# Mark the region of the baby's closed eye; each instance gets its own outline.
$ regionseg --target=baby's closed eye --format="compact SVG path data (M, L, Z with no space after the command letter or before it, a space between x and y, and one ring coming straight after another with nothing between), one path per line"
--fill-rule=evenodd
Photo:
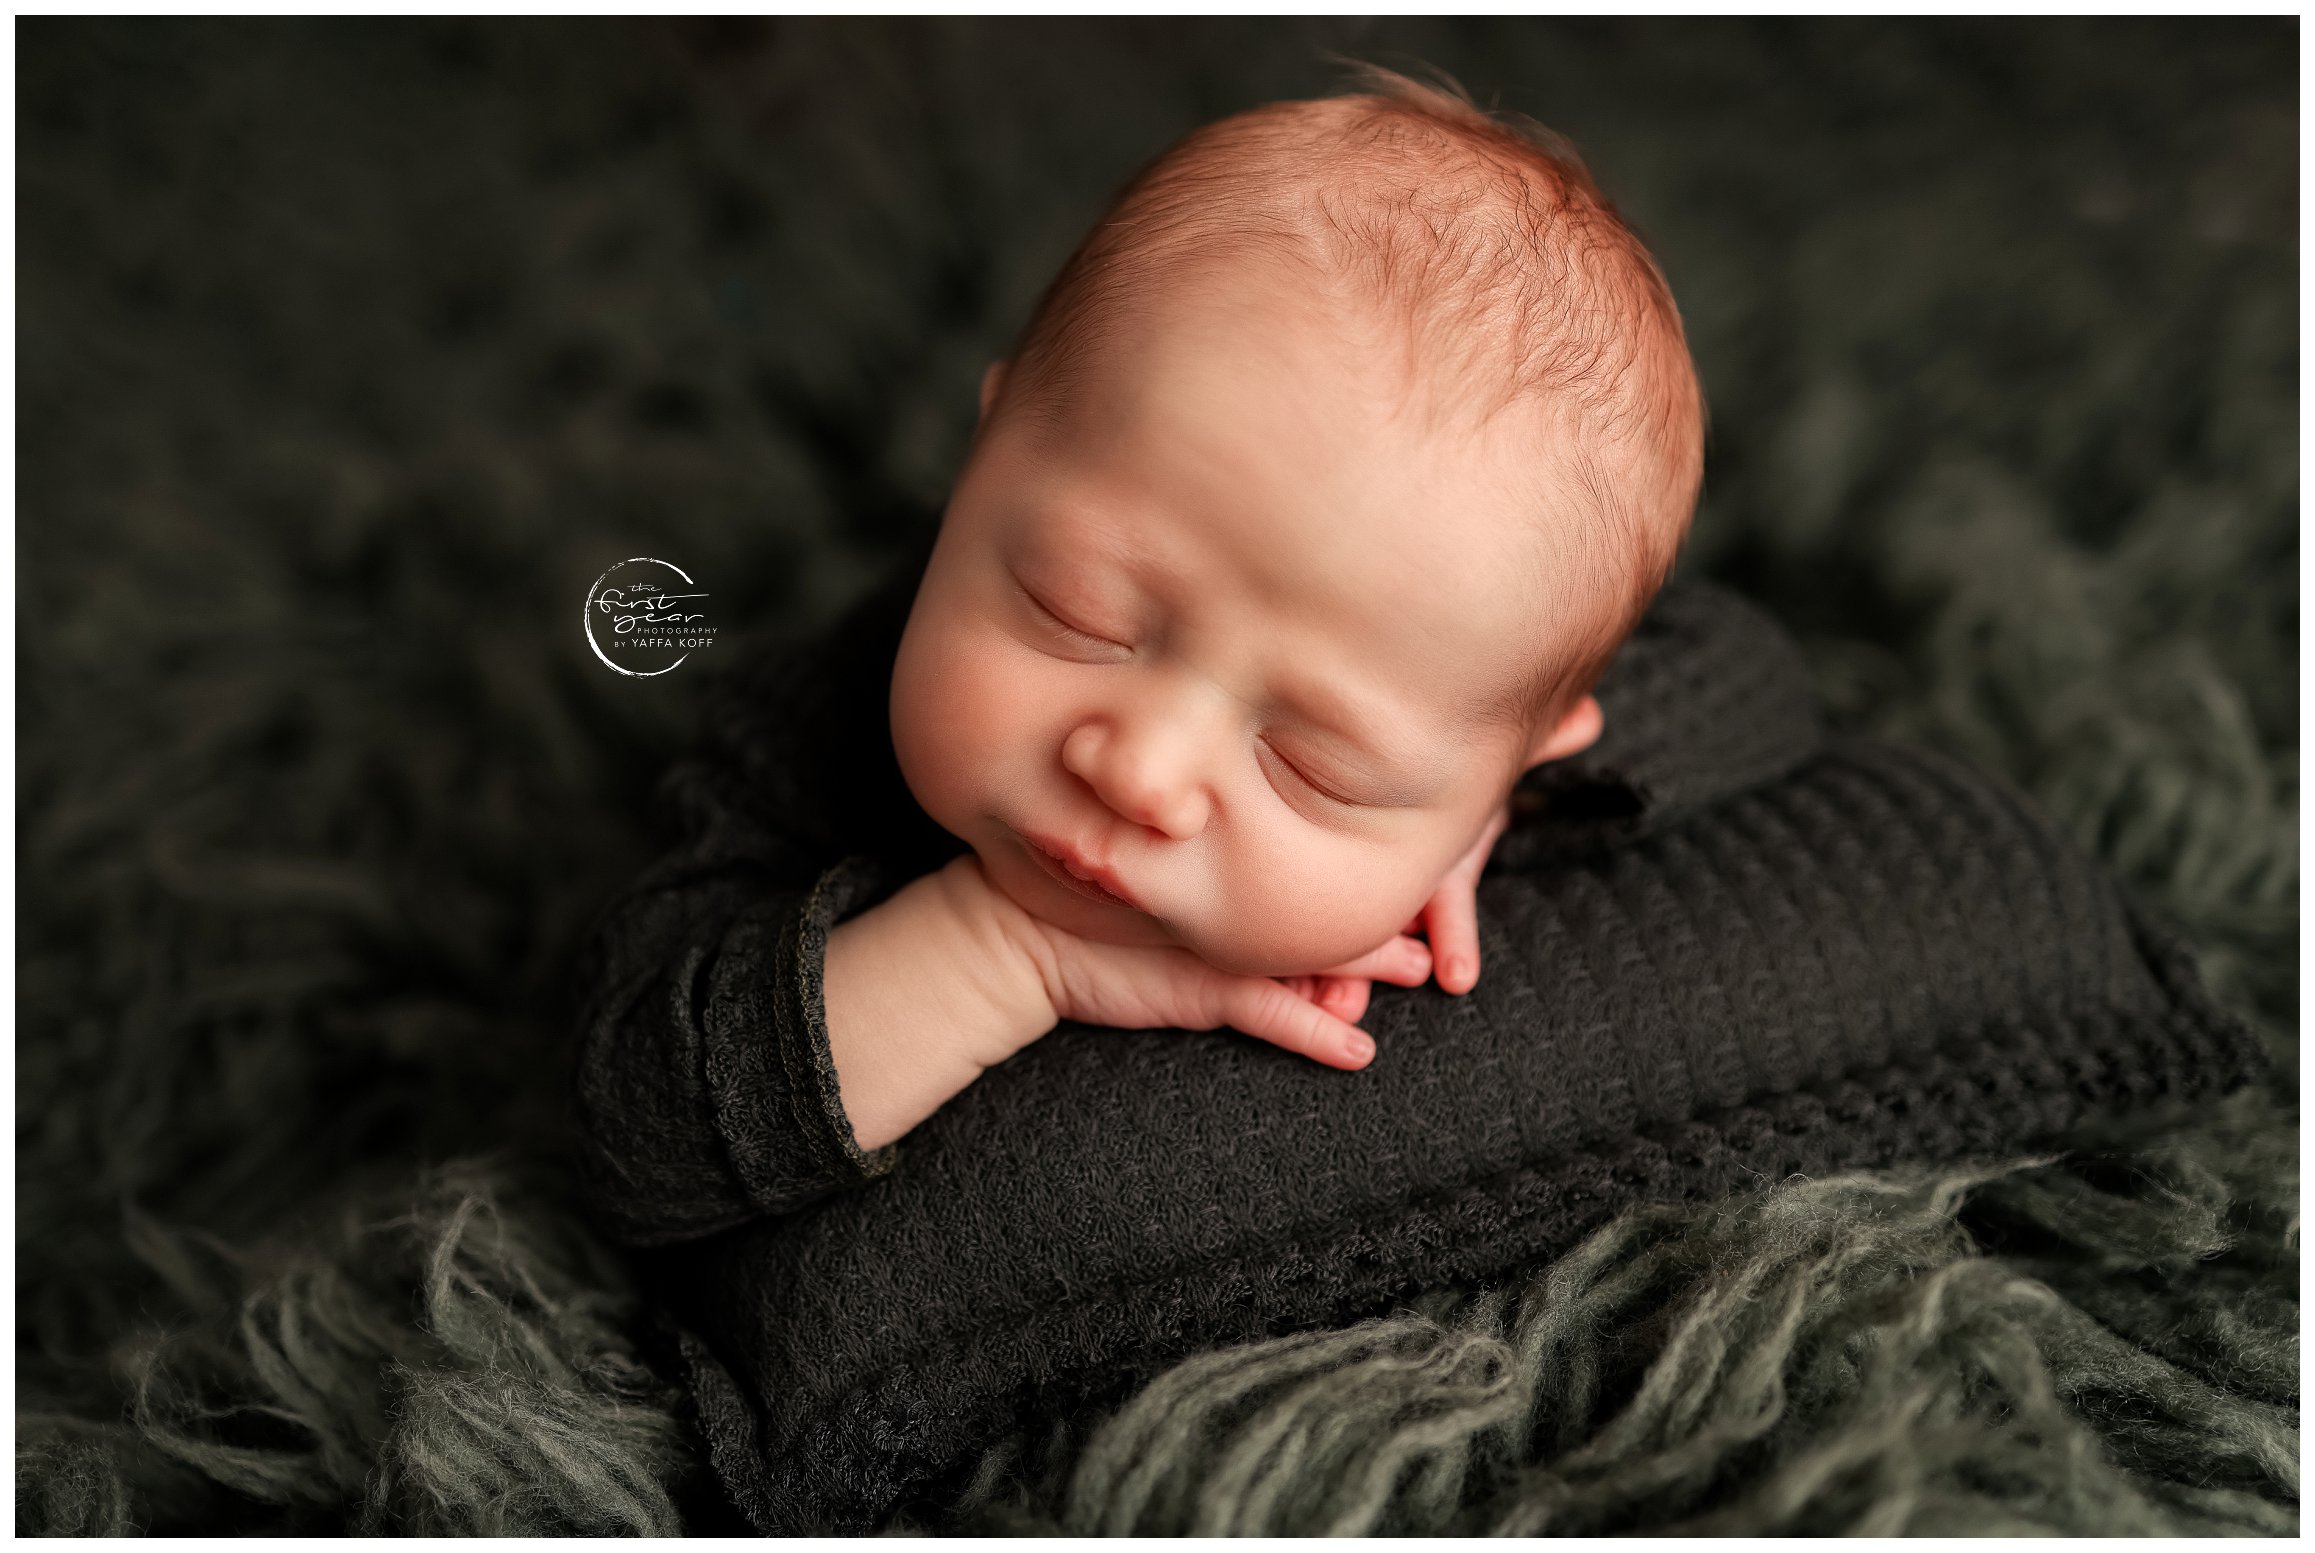
M1029 604L1043 630L1059 641L1067 645L1105 654L1130 653L1131 649L1125 644L1075 625L1025 587L1016 584L1016 593Z
M1362 800L1345 794L1334 783L1315 775L1305 768L1309 756L1300 761L1286 756L1268 737L1257 740L1258 745L1276 765L1284 768L1288 780L1321 798L1343 807L1362 807Z

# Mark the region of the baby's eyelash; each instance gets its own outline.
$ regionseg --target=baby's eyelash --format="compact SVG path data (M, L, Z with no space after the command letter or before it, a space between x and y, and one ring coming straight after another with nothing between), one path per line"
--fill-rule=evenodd
M1081 630L1068 624L1026 589L1017 586L1016 590L1037 612L1054 632L1076 643L1107 648L1120 648L1123 644Z
M1264 745L1275 759L1289 771L1298 782L1318 796L1343 807L1361 807L1356 801L1346 798L1324 786L1303 772L1301 768L1265 740Z

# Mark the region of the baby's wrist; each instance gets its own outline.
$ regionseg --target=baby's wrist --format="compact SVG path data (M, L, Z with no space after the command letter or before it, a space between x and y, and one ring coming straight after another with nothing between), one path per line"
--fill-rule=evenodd
M860 1148L871 1151L902 1136L981 1075L1048 1032L1057 1020L1035 965L973 862L916 879L882 903L832 928L823 961L822 993L828 1043L846 1113Z
M967 852L929 878L959 951L959 964L970 980L985 1017L979 1023L985 1038L994 1042L985 1065L993 1065L1051 1030L1059 1020L1048 982L1052 952L1037 920L990 882L976 855Z

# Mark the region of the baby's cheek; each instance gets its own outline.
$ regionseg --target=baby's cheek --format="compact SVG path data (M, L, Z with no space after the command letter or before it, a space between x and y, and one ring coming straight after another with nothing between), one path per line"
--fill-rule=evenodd
M967 631L932 631L906 640L895 670L892 703L894 751L912 793L933 818L953 831L968 827L985 804L1004 751L1017 742L1017 676L1005 674L1000 655Z
M1224 967L1253 974L1286 975L1323 970L1361 956L1394 938L1416 913L1427 895L1403 869L1376 865L1372 859L1315 849L1297 859L1275 860L1246 869L1223 894L1209 935L1215 947L1202 955L1217 964L1226 964L1221 955L1241 962Z

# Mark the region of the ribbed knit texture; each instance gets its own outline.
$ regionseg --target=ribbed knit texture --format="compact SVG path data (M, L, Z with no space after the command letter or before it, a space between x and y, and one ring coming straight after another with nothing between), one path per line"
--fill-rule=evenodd
M1600 688L1610 734L1587 759L1539 774L1480 891L1484 977L1471 996L1378 987L1366 1021L1380 1052L1368 1071L1344 1075L1238 1035L1061 1028L981 1079L893 1147L863 1157L844 1122L818 1014L818 954L828 925L937 861L944 850L892 771L881 690L913 577L900 578L817 648L737 676L703 754L669 781L691 838L604 919L580 1081L597 1191L610 1224L654 1253L646 1270L677 1323L715 1464L740 1506L767 1532L860 1531L1032 1412L1122 1394L1207 1345L1343 1320L1444 1280L1486 1278L1554 1254L1635 1201L1713 1195L1785 1173L2014 1151L2097 1112L2233 1088L2261 1070L2255 1041L2202 997L2181 955L2005 786L1937 756L1817 738L1797 655L1766 619L1717 589L1671 589Z

